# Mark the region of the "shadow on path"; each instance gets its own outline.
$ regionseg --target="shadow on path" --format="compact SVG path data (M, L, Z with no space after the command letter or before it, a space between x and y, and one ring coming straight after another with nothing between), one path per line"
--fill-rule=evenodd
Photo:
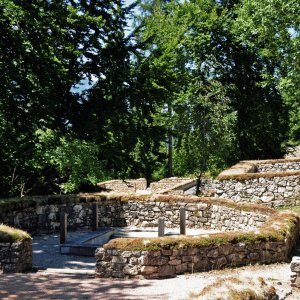
M64 299L100 299L111 300L124 299L126 300L141 299L145 297L149 297L149 295L141 295L135 296L135 290L138 289L148 287L151 285L151 281L131 280L113 280L94 278L89 278L86 276L66 276L54 274L30 273L22 274L0 275L0 299ZM152 295L150 299L167 299L162 295Z

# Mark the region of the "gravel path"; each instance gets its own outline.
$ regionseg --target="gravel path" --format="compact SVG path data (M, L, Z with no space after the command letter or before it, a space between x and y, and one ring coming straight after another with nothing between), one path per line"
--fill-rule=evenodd
M172 279L158 280L117 280L93 278L87 276L54 274L46 271L42 271L35 273L22 274L0 275L0 299L71 299L75 299L128 300L151 299L170 300L176 300L191 299L191 294L198 293L206 286L218 280L225 280L229 277L235 276L241 279L248 280L246 278L263 277L267 283L272 284L280 294L280 299L295 300L300 299L300 294L288 295L291 291L289 283L289 264L276 264L267 266L251 266L230 270L214 271L189 275L182 275Z

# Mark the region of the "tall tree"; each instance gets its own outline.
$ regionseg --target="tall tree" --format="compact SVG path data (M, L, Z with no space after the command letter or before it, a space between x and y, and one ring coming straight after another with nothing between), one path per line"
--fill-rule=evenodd
M116 27L124 25L124 17L120 17L122 11L121 6L122 2L117 0L101 2L95 1L66 1L62 0L36 1L6 0L0 2L0 32L2 37L0 43L0 91L1 95L0 110L1 119L0 128L1 139L6 141L6 145L1 149L2 169L1 193L5 195L14 194L23 189L28 182L28 178L41 178L40 174L43 170L36 171L29 163L35 156L35 132L39 129L48 128L53 129L59 134L64 134L71 131L80 137L88 140L87 130L83 133L83 120L79 121L78 114L86 109L84 104L86 99L84 93L76 92L76 87L81 84L83 79L87 80L98 79L106 73L108 83L116 73L115 68L117 64L124 64L113 51L123 51L113 35L121 35L121 30ZM117 89L120 85L110 86L106 91L106 98L111 94L118 93Z
M300 63L300 56L299 52L300 42L300 5L299 1L293 0L269 0L255 1L245 0L237 11L238 17L235 28L240 41L258 53L261 58L265 63L261 72L262 80L262 86L273 86L273 90L277 91L283 99L288 112L289 134L289 143L298 144L300 137L300 128L299 117L300 113L299 106ZM271 68L269 62L273 62Z

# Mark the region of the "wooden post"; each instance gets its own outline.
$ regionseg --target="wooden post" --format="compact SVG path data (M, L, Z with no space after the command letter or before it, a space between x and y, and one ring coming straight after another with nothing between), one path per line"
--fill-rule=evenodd
M180 215L180 233L181 235L185 235L186 233L186 212L185 207L180 207L180 211L179 209Z
M159 218L158 221L158 237L163 237L164 235L164 228L165 230L164 226L165 228L164 222L164 218Z
M92 218L91 223L92 231L96 231L98 228L98 202L94 202L93 204L92 202Z
M66 242L67 238L67 212L66 214L63 210L60 214L60 244L64 244Z

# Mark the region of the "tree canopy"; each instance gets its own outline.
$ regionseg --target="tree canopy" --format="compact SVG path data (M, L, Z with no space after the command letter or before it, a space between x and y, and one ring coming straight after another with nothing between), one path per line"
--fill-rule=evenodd
M84 187L109 178L144 177L151 180L166 176L168 171L168 143L172 142L174 176L197 175L207 172L215 174L227 165L241 159L275 158L283 155L286 146L298 144L300 137L299 85L300 81L300 4L295 0L225 1L215 0L140 0L127 7L123 0L101 1L79 0L1 0L0 7L0 135L1 143L0 196L46 193L77 192Z

